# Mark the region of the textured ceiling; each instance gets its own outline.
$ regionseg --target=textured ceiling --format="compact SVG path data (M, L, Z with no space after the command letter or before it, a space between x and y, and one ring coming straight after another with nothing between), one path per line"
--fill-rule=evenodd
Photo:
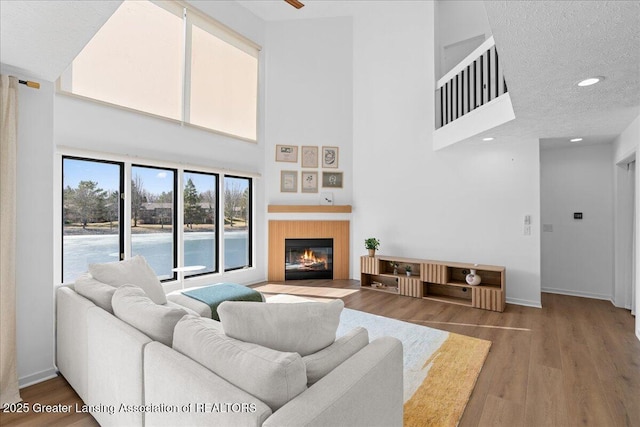
M119 6L122 1L22 1L0 0L0 61L30 75L50 81L55 81L88 42Z
M569 144L568 139L574 137L585 137L584 143L607 142L623 131L640 112L640 1L486 1L485 6L513 103L516 121L498 130L496 134L529 136L541 139L543 148ZM577 87L577 82L591 76L605 76L605 81L590 87Z

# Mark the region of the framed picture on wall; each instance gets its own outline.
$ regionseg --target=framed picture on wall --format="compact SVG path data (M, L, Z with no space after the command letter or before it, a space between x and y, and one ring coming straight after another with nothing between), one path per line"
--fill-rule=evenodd
M281 192L288 192L297 193L297 184L298 172L296 171L283 170L281 173Z
M318 193L318 172L302 171L301 174L301 193Z
M322 187L327 188L343 188L343 172L322 172Z
M334 146L322 146L322 168L338 168L338 164L339 148Z
M290 145L276 145L276 161L281 162L290 162L297 163L298 159L298 146Z
M301 166L304 168L318 168L318 146L301 146Z

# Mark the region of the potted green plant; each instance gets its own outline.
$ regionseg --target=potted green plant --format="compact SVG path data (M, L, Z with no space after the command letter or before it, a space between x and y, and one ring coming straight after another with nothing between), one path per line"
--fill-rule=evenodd
M412 266L410 265L406 265L405 267L405 271L407 276L411 276L412 268Z
M369 255L371 257L375 256L375 251L379 248L380 242L377 238L368 238L366 239L365 240L365 247L368 251Z

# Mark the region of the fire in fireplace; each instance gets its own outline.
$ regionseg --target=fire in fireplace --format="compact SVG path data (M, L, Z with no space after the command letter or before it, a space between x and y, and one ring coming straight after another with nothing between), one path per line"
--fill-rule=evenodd
M308 279L333 279L333 239L285 239L285 280Z

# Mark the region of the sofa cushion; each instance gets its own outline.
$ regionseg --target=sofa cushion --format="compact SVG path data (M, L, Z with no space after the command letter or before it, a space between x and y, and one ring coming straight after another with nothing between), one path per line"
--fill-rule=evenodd
M272 303L266 304L251 302L243 302L227 301L220 304L218 310L224 330L226 335L239 340L258 344L275 350L287 352L295 352L305 356L316 352L332 344L335 340L341 312L344 307L343 300L337 299L327 303L322 302L280 303Z
M116 289L112 301L113 308L115 316L142 332L154 340L162 343L168 346L172 345L174 329L177 322L184 316L188 314L184 309L155 304L145 293L141 288L133 285L123 285Z
M185 316L175 327L173 346L175 350L194 360L237 387L258 398L270 407L274 412L306 389L307 380L305 366L300 355L296 353L280 352L258 345L237 340L229 337L220 330L219 323L213 320L194 316Z
M74 285L74 290L82 296L88 299L101 308L110 313L113 314L112 302L112 298L116 288L112 286L94 279L90 274L85 274L76 279Z
M173 308L177 308L182 309L187 312L186 313L190 315L194 315L200 317L199 313L193 310L188 307L182 306L179 304L175 303L171 301L168 301L167 303L162 306Z
M303 362L305 363L307 376L307 385L310 386L319 380L349 358L366 346L369 342L368 331L362 327L357 327L345 335L339 338L331 345L313 354L303 357Z
M163 288L154 271L147 263L144 257L138 255L128 260L97 264L89 264L89 271L94 279L115 287L119 287L125 284L132 284L142 288L147 295L157 304L166 304L167 300Z

